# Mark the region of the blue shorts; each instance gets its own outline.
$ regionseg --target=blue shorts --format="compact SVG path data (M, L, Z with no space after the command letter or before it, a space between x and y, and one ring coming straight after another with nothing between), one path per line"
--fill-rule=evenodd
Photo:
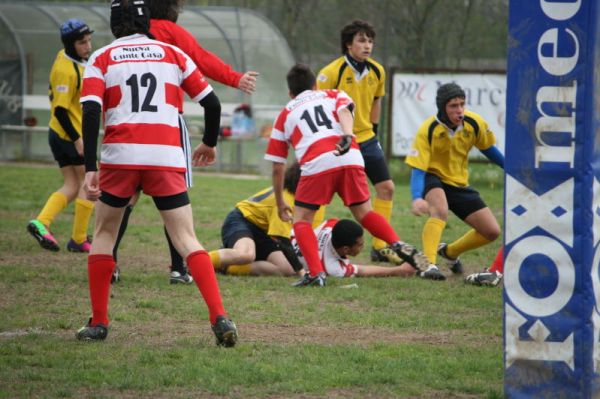
M365 166L365 172L369 180L373 185L391 179L389 171L383 151L377 137L374 137L364 142L359 143L360 150L364 160Z
M265 232L245 218L240 210L236 208L228 214L223 223L221 231L221 237L224 248L232 248L239 239L247 237L253 240L255 244L256 257L255 260L266 260L271 253L281 250L277 242L270 237Z

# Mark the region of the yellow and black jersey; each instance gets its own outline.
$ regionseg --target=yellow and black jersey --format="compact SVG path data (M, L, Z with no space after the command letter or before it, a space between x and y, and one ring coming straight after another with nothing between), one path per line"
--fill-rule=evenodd
M374 100L385 95L385 72L383 66L370 58L366 59L367 67L360 75L350 64L344 55L323 68L319 73L317 80L317 89L335 89L342 90L350 96L355 104L355 115L353 131L357 138L357 142L361 143L375 136L371 120L371 112Z
M453 131L433 116L427 119L420 127L417 132L411 148L406 158L406 163L411 166L436 175L445 183L453 186L462 187L468 186L468 155L473 146L483 151L495 144L495 135L489 128L487 122L479 115L473 112L465 111L463 124Z
M292 223L282 221L279 216L274 193L273 188L269 187L258 192L247 199L236 204L236 208L240 210L245 218L270 236L277 236L289 238L291 233ZM313 224L313 228L317 227L324 219L325 207L321 206L317 212ZM285 189L283 192L284 199L289 206L293 209L294 205L294 195Z
M80 93L82 80L85 64L68 57L63 50L59 51L52 67L49 80L49 96L51 108L51 113L49 127L59 135L62 139L70 141L71 140L55 116L55 108L59 106L66 109L71 122L76 130L81 136L82 118L82 110L80 102Z

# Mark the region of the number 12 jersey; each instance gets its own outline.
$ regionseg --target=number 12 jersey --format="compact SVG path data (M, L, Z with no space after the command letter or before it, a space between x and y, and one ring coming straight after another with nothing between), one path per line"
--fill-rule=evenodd
M85 70L80 102L94 101L100 104L105 112L105 133L102 144L100 166L104 168L123 169L152 169L185 172L186 162L181 143L178 113L182 106L181 88L197 103L213 90L191 59L177 47L150 39L144 35L136 34L120 38L93 53Z

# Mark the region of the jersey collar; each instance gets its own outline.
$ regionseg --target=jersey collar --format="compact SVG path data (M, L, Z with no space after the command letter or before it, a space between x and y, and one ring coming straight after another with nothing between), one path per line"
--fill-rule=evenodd
M462 123L455 128L453 129L451 128L445 123L437 116L436 115L436 119L438 123L445 127L451 137L463 130L464 126L464 124Z
M114 42L119 42L128 41L130 40L142 38L149 39L147 36L139 33L138 33L130 35L121 37L115 40Z
M361 73L355 66L355 64L362 64L355 60L346 53L344 56L345 60L345 61L352 70L354 73L356 80L360 80L368 74L370 70L369 65L367 61L364 62L364 67Z
M87 65L87 60L79 60L72 57L68 55L64 49L62 51L64 56L69 60L84 67Z

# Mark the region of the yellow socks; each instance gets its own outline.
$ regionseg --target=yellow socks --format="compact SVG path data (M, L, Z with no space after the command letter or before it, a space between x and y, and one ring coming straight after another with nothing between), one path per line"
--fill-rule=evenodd
M247 276L251 274L251 266L250 264L247 264L243 265L231 265L227 267L227 271L226 274L228 275Z
M426 222L423 228L422 234L423 252L432 264L436 264L437 254L437 248L440 242L443 231L446 225L446 222L440 219L430 217Z
M75 203L75 209L73 226L72 233L72 237L71 237L76 244L80 244L87 240L87 232L90 219L94 209L94 202L84 199L80 198L76 198Z
M452 258L456 258L462 253L482 246L492 242L486 238L473 229L471 229L461 237L446 247L446 255Z
M389 223L391 219L393 205L393 201L384 200L376 197L373 201L373 211L384 217ZM377 250L386 247L388 244L384 241L373 236L372 243L372 247Z
M48 227L52 223L54 219L68 204L68 200L66 195L58 191L51 194L43 208L37 217L38 220L43 224Z
M215 270L219 270L221 267L221 261L220 257L219 252L218 250L213 250L208 253L209 256Z

